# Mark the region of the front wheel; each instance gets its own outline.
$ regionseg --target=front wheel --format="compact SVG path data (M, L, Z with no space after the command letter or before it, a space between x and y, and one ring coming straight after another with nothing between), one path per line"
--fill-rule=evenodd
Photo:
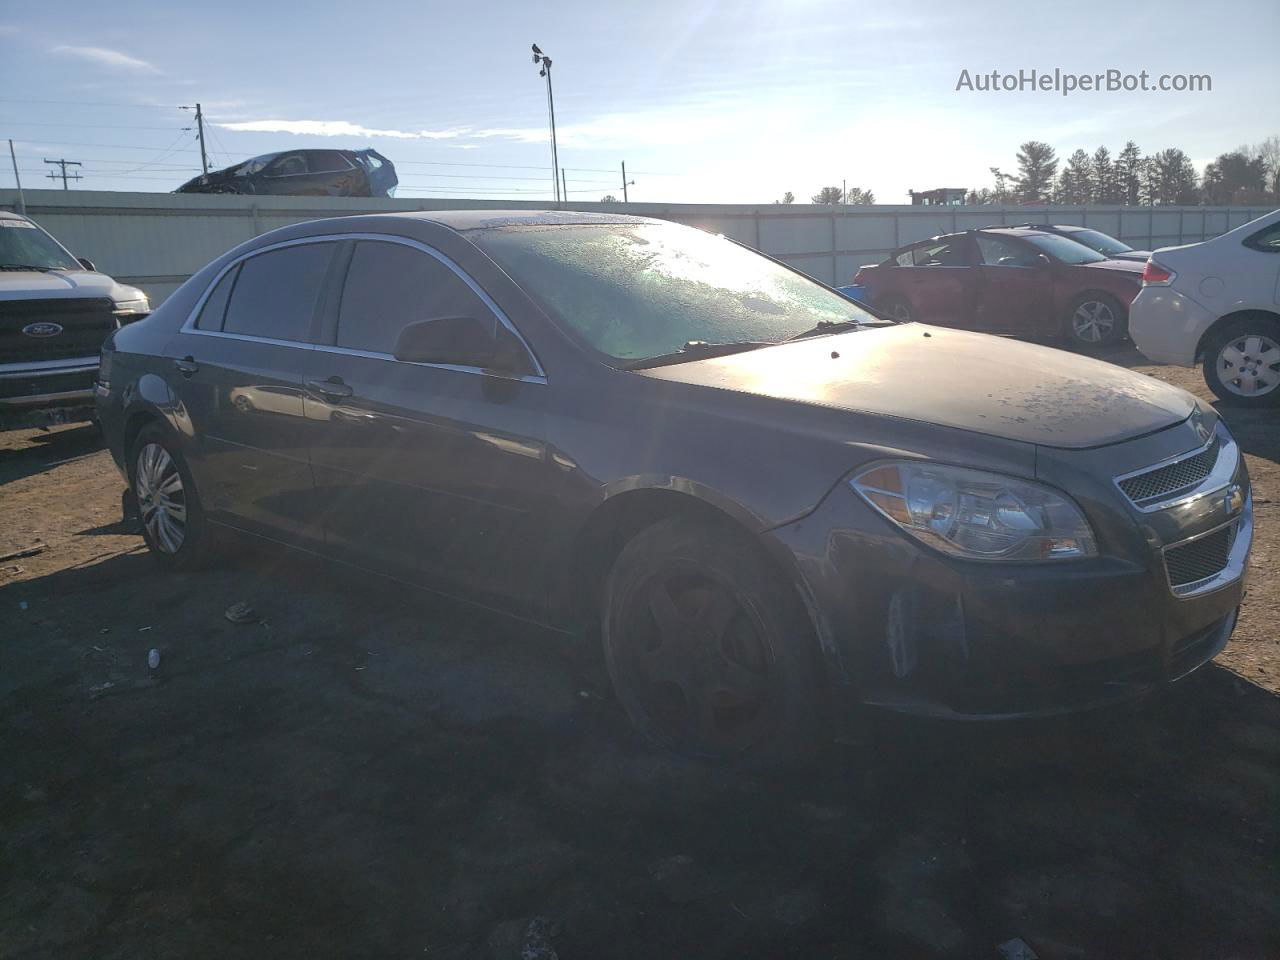
M624 547L609 577L602 620L606 664L618 698L636 728L649 739L682 754L722 760L737 758L774 763L813 746L817 717L813 629L798 598L743 532L696 520L675 517L645 529Z
M1245 407L1280 407L1280 321L1264 316L1245 316L1229 322L1210 332L1204 344L1203 372L1207 385L1224 403Z
M1127 329L1127 313L1118 300L1106 294L1098 293L1088 293L1076 298L1069 307L1067 331L1073 343L1086 347L1098 347L1114 343L1124 335Z
M213 554L213 536L206 521L191 473L174 439L161 426L153 423L143 428L134 442L130 460L130 479L133 496L143 528L144 539L154 558L163 566L173 569L192 569L205 564Z

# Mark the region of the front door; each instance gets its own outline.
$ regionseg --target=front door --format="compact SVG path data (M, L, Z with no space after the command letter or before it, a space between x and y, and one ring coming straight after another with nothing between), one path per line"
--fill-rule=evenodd
M284 542L318 547L323 538L314 509L314 493L303 404L303 382L312 353L312 331L337 244L324 241L270 248L234 265L215 283L193 322L174 337L166 350L175 368L170 378L196 445L192 466L204 507L212 519Z
M547 542L544 530L560 475L542 440L546 384L542 376L508 377L470 368L397 361L393 353L401 329L424 320L466 316L491 322L495 336L513 336L471 282L453 264L412 241L360 239L355 244L330 343L318 346L304 404L314 433L312 454L329 552L374 570L484 600L493 599L536 616L545 602L532 588Z
M991 332L1030 335L1046 333L1053 329L1051 268L1028 246L1010 238L980 233L975 236L981 259L980 276L975 323L977 329Z

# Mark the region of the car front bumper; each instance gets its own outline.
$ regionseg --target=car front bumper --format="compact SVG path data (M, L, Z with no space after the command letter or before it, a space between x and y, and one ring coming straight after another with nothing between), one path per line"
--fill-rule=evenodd
M1107 549L1096 558L1047 564L994 563L957 560L922 545L870 509L842 482L812 514L770 532L796 560L805 597L823 643L830 700L836 714L858 703L940 718L993 719L1051 715L1087 709L1142 695L1184 677L1213 658L1228 643L1244 592L1253 530L1253 505L1242 457L1237 461L1228 486L1149 515L1123 509L1118 495L1105 516L1094 502L1090 518ZM1167 552L1212 534L1221 527L1232 531L1228 561L1217 575L1184 587L1175 585Z
M27 427L40 427L89 420L94 416L94 386L100 369L97 356L67 360L4 364L0 366L0 429L17 429Z
M1217 318L1214 314L1192 299L1167 286L1144 286L1131 304L1129 315L1129 334L1134 343L1145 356L1154 362L1194 366L1201 338Z

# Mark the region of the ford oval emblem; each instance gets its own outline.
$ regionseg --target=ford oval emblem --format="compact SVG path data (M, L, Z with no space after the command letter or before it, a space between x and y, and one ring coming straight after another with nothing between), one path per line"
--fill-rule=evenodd
M28 325L22 328L22 333L28 336L36 338L47 338L57 336L63 332L63 326L54 322L37 322Z

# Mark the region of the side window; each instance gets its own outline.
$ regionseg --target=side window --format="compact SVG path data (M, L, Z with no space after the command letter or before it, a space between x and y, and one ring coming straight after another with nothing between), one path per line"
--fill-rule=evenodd
M962 243L957 239L952 240L929 243L914 248L914 265L919 266L968 266Z
M307 158L309 171L313 173L336 172L351 169L351 165L343 155L335 151L311 151Z
M236 266L225 273L219 280L202 307L195 325L197 329L218 331L222 330L229 296L240 268Z
M496 317L470 287L448 267L432 256L403 244L363 240L357 242L347 276L340 307L337 332L337 346L385 354L393 353L399 335L406 325L424 320L468 316L497 325Z
M1021 245L997 236L977 234L976 239L984 265L1013 266L1033 266L1037 262L1035 256Z
M283 177L304 174L308 173L306 160L303 155L296 153L284 154L276 158L267 168L264 175L268 177Z
M336 245L331 242L286 247L251 257L243 262L228 305L223 330L227 332L291 341L306 341L326 274Z
M913 250L909 249L897 255L893 259L897 266L913 266Z
M1263 229L1247 238L1243 243L1247 246L1261 252L1280 253L1280 221L1268 227Z

